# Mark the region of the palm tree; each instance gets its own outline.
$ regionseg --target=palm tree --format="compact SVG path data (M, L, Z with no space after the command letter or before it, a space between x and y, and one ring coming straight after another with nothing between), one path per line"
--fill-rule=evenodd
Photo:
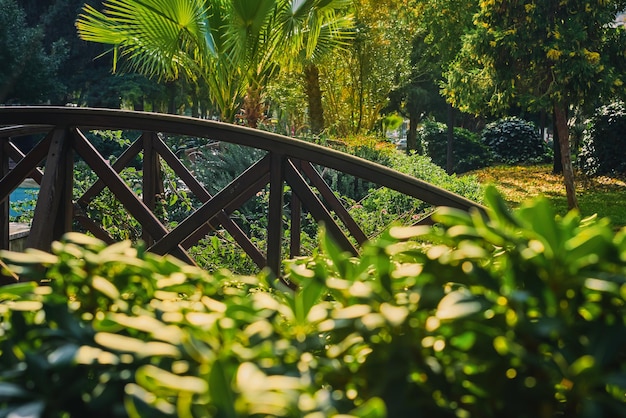
M248 109L248 124L256 127L261 90L283 65L291 63L299 57L312 58L329 47L344 46L350 37L351 18L346 12L352 0L106 0L102 12L86 4L76 23L80 37L85 40L111 45L114 56L114 71L122 56L127 69L162 79L186 77L192 82L208 86L210 99L219 109L223 120L232 122L244 103Z

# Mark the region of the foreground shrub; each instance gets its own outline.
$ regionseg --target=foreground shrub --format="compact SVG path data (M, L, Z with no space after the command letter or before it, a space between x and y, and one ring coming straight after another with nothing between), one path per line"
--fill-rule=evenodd
M481 137L482 142L492 151L495 157L496 161L507 164L534 163L544 162L549 159L550 149L540 136L539 132L533 123L524 120L517 117L507 117L488 124L483 131Z
M454 128L453 159L454 160L453 169L453 173L463 173L490 165L493 158L490 151L479 139L477 135L468 130L461 128ZM432 121L426 121L418 130L417 134L421 147L432 160L436 164L440 167L446 167L447 163L447 128L445 124Z
M227 416L301 416L418 417L620 417L626 408L626 311L626 233L615 233L606 220L582 219L574 212L560 219L543 199L511 213L490 189L488 216L441 209L438 227L395 227L355 258L341 252L323 235L319 255L287 263L287 278L301 285L294 293L271 286L264 277L236 277L224 271L212 276L171 259L147 254L124 243L108 247L98 241L74 234L52 248L54 253L4 254L4 258L20 276L46 280L47 286L24 283L0 288L0 415L31 416Z
M626 106L620 101L597 109L590 123L590 128L584 140L582 148L578 157L579 164L582 170L586 175L593 176L607 174L622 174L626 172L626 148L624 144L626 140Z

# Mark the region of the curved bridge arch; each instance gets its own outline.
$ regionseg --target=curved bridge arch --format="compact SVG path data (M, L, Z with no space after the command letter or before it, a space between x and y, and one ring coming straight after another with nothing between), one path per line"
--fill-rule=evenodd
M367 238L312 164L330 168L406 194L434 206L450 206L465 210L480 206L475 202L415 178L361 158L297 139L235 125L181 116L129 111L82 108L48 107L0 107L0 248L8 248L9 195L26 178L31 177L41 185L27 247L48 249L52 241L71 229L73 220L79 221L83 227L102 239L112 241L106 231L84 215L83 210L93 197L107 187L141 225L149 250L160 254L171 253L188 262L194 262L185 250L204 236L209 229L219 224L231 234L237 242L259 267L268 267L277 274L280 270L283 224L283 185L288 184L296 197L291 200L291 255L297 255L299 247L300 210L303 205L318 222L324 222L328 231L343 248L356 254L358 250L353 242L362 244ZM268 153L215 195L211 195L160 138L159 133L207 138L263 150ZM154 215L155 197L159 189L159 161L164 161L203 204L171 231ZM259 191L269 185L267 247L264 252L256 247L229 215ZM92 129L141 131L140 137L111 166L87 139L83 132ZM79 154L100 179L76 201L72 200L74 152ZM143 151L143 192L140 198L122 180L118 173ZM24 155L17 146L21 137L34 133L45 133L45 138ZM17 164L9 170L9 159ZM38 168L45 160L45 172ZM340 218L342 227L334 219Z

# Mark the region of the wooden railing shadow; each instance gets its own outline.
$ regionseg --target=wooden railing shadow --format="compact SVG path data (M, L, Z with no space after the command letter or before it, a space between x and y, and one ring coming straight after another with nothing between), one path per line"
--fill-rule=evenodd
M320 175L315 166L327 167L392 189L416 198L433 206L449 206L467 210L480 205L465 198L425 182L360 158L307 142L275 134L217 122L179 116L127 111L83 108L31 107L7 107L0 110L0 248L8 249L9 195L25 178L32 178L41 186L26 247L47 250L53 241L72 229L73 222L78 222L83 229L108 242L115 242L110 234L98 223L86 215L88 204L106 187L141 226L144 240L151 251L160 254L170 253L189 263L194 263L187 250L218 226L226 230L259 268L268 267L278 275L283 257L282 244L285 225L290 228L290 256L298 256L300 249L301 214L304 209L322 223L340 246L354 254L368 238ZM212 195L165 143L160 133L200 137L246 146L267 151L265 157L255 163L221 190ZM163 190L161 167L163 161L203 204L171 230L154 215L156 198ZM230 215L256 194L269 186L267 248L259 249ZM86 138L85 132L93 129L130 130L143 132L111 165ZM95 173L99 179L76 200L72 195L76 153ZM142 192L140 197L124 182L119 173L142 154ZM37 133L45 135L29 152L23 153L18 146L21 137ZM288 223L284 222L284 184L290 185L292 191ZM9 160L15 162L13 169L9 168Z

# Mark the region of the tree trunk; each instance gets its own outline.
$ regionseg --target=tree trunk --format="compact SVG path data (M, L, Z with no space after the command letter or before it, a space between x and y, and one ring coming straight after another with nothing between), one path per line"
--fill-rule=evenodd
M244 99L243 108L244 117L248 126L256 129L259 122L263 121L264 117L265 107L262 101L261 92L261 86L250 86Z
M557 134L559 146L561 154L561 159L563 170L563 174L569 209L578 209L578 204L575 189L573 168L571 158L569 135L566 112L567 108L563 103L555 103L554 108L555 123L557 130Z
M305 92L307 96L309 116L309 120L311 131L314 135L318 135L322 133L324 129L324 119L322 101L322 95L319 80L319 70L317 66L313 64L309 64L304 68L305 86Z
M168 101L167 110L168 115L169 114L176 114L176 103L177 87L175 83L171 82L167 84Z
M553 174L563 174L563 166L562 162L560 146L560 142L558 136L558 131L555 112L553 108L552 115L552 122L553 142L553 146L552 144L553 150Z
M451 104L448 104L447 115L447 145L446 168L446 172L452 175L454 166L453 155L454 128L454 110Z
M422 154L421 146L418 150L417 141L417 127L419 119L417 115L411 114L409 118L409 127L407 135L407 144L406 151L408 155L411 150L416 150L417 153Z

